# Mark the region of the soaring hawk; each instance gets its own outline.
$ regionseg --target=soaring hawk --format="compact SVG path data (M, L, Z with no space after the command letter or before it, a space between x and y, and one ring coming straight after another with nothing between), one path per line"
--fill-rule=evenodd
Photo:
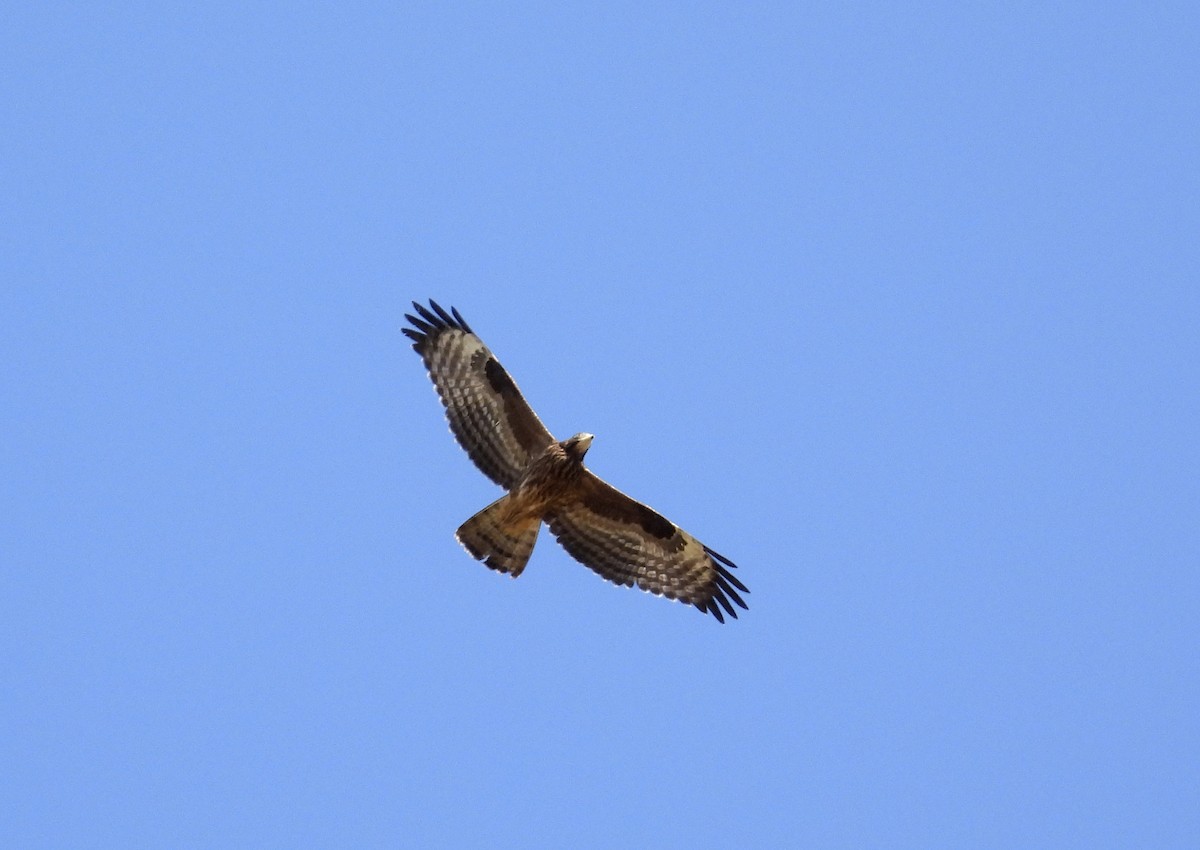
M723 611L736 619L735 606L747 607L737 591L750 592L730 571L736 565L646 506L619 491L585 468L582 461L594 437L584 432L557 442L521 395L514 381L454 308L448 312L431 299L429 309L413 301L417 315L404 315L414 327L402 329L422 358L445 407L452 433L481 471L509 492L465 522L455 533L458 540L471 555L493 569L517 577L532 554L542 521L570 555L612 583L631 586L690 604L724 622Z

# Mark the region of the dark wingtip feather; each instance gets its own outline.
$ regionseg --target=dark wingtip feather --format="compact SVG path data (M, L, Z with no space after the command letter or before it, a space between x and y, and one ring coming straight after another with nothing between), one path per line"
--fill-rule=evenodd
M445 327L441 319L432 312L425 306L414 301L413 306L417 313L427 322L433 327L441 329Z
M717 584L723 594L727 596L744 610L749 610L747 605L729 583L725 575L719 575L717 579Z
M717 567L718 573L730 582L734 587L743 592L749 594L750 592L747 587L730 572L725 567L732 569L736 569L737 565L724 556L705 546L704 551L718 562Z
M404 316L411 324L423 333L428 334L433 330L433 326L418 318L410 314L406 313Z
M416 315L405 313L405 317L417 330L404 329L405 333L419 345L444 331L454 329L474 333L453 306L449 312L431 298L428 307L413 300L412 304Z
M456 308L451 307L451 313L458 323L459 326L465 331L469 333L473 333L472 329L471 329Z
M734 605L748 611L748 606L739 594L738 590L748 594L750 590L729 571L737 566L725 557L705 545L704 550L712 559L716 574L713 580L710 597L703 606L697 605L701 610L714 615L720 622L725 622L720 609L728 613L731 618L737 619L738 615Z
M703 546L703 550L709 555L718 561L730 567L736 568L737 565L724 556L707 546Z
M456 326L456 320L443 308L435 301L431 299L430 301L430 305L440 318L449 326Z
M703 613L712 614L718 622L724 624L725 620L720 608L712 598L704 602L698 602L692 603Z
M713 599L720 604L732 618L737 619L737 612L723 592L718 591L713 593Z
M736 598L738 598L734 590L735 587L748 595L750 591L727 570L723 567L717 566L717 581L720 586Z

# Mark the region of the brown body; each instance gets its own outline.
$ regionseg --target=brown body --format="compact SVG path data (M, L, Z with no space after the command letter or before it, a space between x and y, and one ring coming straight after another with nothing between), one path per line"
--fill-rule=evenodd
M533 550L542 521L549 521L560 510L572 503L585 471L581 460L592 439L590 435L577 435L568 441L550 443L541 454L533 460L509 493L472 517L457 530L456 537L471 554L491 568L516 577L522 572Z

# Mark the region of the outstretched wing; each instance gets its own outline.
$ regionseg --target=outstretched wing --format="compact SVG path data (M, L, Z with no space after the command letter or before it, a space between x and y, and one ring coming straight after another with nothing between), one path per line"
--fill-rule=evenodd
M506 489L511 489L532 458L540 454L554 439L524 399L513 380L454 308L448 312L431 299L429 309L413 301L417 315L404 315L414 327L402 330L414 343L413 348L421 355L445 408L451 429L460 444L483 473Z
M551 531L570 555L609 581L626 586L637 586L652 593L688 603L724 622L723 610L736 619L737 613L731 601L744 609L748 608L737 591L750 592L730 571L735 565L648 507L636 501L589 472L584 472L577 499L547 519Z

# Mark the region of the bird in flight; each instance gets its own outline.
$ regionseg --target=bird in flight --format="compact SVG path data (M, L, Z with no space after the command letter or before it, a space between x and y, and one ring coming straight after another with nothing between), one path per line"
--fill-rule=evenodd
M607 580L693 605L723 623L725 613L736 619L736 607L748 608L738 592L750 592L730 571L737 566L650 508L608 484L582 465L594 436L583 432L558 442L540 421L510 376L454 307L448 312L431 299L428 308L413 301L416 315L404 314L413 327L402 329L422 358L445 408L452 433L479 469L508 492L462 524L455 536L472 556L494 570L517 577L527 565L543 521L568 553Z

